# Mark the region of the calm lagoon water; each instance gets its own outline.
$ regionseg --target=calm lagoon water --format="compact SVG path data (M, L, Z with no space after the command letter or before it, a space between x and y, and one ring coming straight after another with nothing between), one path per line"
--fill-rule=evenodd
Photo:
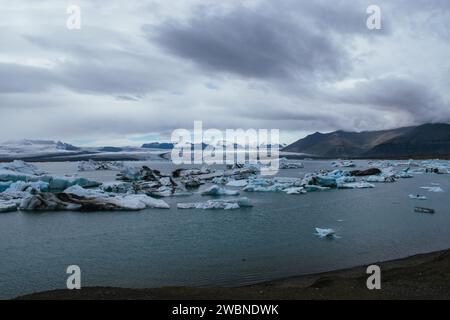
M0 214L0 298L9 298L28 293L65 287L67 276L65 272L68 265L79 265L82 272L82 286L154 287L183 285L198 286L235 286L303 274L330 270L443 249L450 248L450 175L422 174L410 179L402 179L395 183L377 184L375 189L349 190L335 190L304 195L287 195L283 193L253 193L243 194L253 201L255 207L230 211L176 210L176 203L207 199L196 195L185 198L164 199L173 206L170 210L151 209L138 212L85 213L73 212L26 213L20 212ZM297 177L320 168L330 168L331 161L305 161L305 169L282 170L280 175ZM43 163L37 165L52 173L65 174L76 172L76 163ZM340 238L332 240L318 238L314 233L314 227L334 228ZM101 181L113 181L115 172L89 172L81 175ZM431 215L413 212L415 204L435 208L438 213ZM167 162L151 162L150 167L167 172L174 168ZM418 187L439 183L445 193L431 193ZM426 201L410 200L409 193L424 194L430 198ZM367 162L361 161L359 165L364 166Z

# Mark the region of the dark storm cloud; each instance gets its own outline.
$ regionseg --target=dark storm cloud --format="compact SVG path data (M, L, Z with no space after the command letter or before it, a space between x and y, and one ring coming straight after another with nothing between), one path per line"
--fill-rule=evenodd
M432 89L428 84L412 79L394 76L379 78L368 81L359 82L351 89L343 90L338 94L340 102L352 103L366 105L370 105L380 109L391 111L404 111L423 121L430 121L443 120L442 116L446 117L446 121L450 120L448 110L450 106L446 105L439 92Z
M344 48L338 44L335 38L323 28L319 29L313 27L309 17L302 20L286 11L271 11L277 7L247 8L241 7L223 14L213 14L203 10L197 12L195 16L185 24L171 21L156 27L147 26L144 28L150 41L154 41L167 51L175 55L192 61L200 66L213 71L218 71L235 74L246 77L269 79L274 78L281 78L285 79L315 77L326 78L344 74L351 68L351 64ZM313 20L315 26L328 21L324 18L321 22Z

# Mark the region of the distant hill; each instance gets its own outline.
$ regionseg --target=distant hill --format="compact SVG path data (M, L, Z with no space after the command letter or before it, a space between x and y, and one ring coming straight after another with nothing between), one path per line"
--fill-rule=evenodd
M315 157L334 158L389 158L412 157L446 157L450 156L450 124L426 124L415 127L407 127L389 130L376 131L354 132L337 131L324 134L318 132L299 140L283 149L282 151L308 154Z
M153 142L151 143L147 143L142 145L141 148L156 149L172 149L174 148L174 144L170 143L165 143Z
M364 154L365 156L372 157L402 157L406 156L417 157L425 157L450 156L450 124L425 124L408 131L404 134L379 144Z

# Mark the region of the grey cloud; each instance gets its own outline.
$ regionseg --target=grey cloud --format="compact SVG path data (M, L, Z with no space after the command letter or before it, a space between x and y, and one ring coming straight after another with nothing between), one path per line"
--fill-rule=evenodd
M41 92L47 90L57 82L57 78L53 72L49 69L38 67L8 63L0 63L0 93L35 92Z
M261 9L239 8L222 15L212 14L201 11L186 24L177 23L172 21L156 27L147 26L144 28L150 41L154 41L167 51L177 56L191 60L200 66L213 71L218 71L235 74L246 77L269 79L274 78L295 78L328 77L344 74L352 67L343 47L338 45L331 35L302 24L287 12L270 11L265 7Z
M409 113L418 121L442 121L446 117L446 121L450 120L448 111L449 107L439 93L431 88L428 84L404 77L394 76L387 76L371 80L358 82L354 88L341 91L337 95L339 101L343 102L367 105L371 105L382 110L393 111L401 111Z

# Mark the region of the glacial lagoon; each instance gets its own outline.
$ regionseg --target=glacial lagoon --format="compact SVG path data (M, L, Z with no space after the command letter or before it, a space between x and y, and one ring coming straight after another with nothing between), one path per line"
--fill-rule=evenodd
M236 286L310 273L332 270L438 250L450 248L450 174L415 174L409 179L401 179L393 183L376 183L373 189L333 190L288 196L285 192L240 192L253 202L254 207L235 210L213 210L177 209L176 203L203 201L212 197L196 194L186 197L163 198L172 207L168 210L148 209L142 211L92 212L13 212L0 214L0 298L9 298L28 293L66 287L66 268L70 265L80 265L82 286L156 287L165 286ZM77 172L77 163L36 163L39 168L58 175L76 173L83 177L103 182L114 181L117 171ZM331 161L303 161L305 168L281 170L278 175L301 178L306 173L327 168L332 170ZM170 162L153 161L144 163L153 169L168 173L175 168ZM334 239L320 238L315 233L315 227L333 229L338 237ZM413 210L418 205L436 209L436 214L417 213ZM429 192L421 186L439 186L445 192ZM421 201L409 198L410 193L427 196L427 200ZM357 168L368 168L367 161L356 161Z

